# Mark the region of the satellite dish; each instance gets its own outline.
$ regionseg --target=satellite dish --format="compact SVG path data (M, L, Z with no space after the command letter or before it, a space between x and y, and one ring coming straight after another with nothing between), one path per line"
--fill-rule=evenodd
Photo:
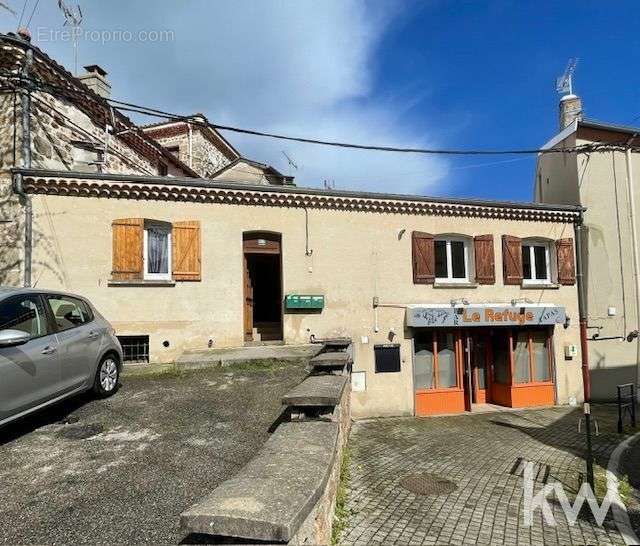
M563 95L573 94L572 85L572 78L577 65L578 59L576 58L570 58L568 63L563 75L557 78L556 83L556 91Z

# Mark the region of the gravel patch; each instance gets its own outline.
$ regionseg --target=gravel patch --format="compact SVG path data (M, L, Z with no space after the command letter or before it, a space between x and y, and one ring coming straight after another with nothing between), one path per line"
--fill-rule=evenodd
M0 430L0 544L98 544L179 543L185 538L179 527L179 514L241 468L268 438L269 428L281 414L281 396L305 377L304 364L295 362L267 368L210 369L125 378L121 389L114 397L104 400L80 396Z

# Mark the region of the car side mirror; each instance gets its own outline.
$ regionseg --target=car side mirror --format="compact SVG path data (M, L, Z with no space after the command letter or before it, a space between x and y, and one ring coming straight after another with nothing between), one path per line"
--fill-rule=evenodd
M31 339L31 335L28 333L20 330L10 329L6 329L4 330L0 330L0 347L5 347L16 346L21 345L27 342Z

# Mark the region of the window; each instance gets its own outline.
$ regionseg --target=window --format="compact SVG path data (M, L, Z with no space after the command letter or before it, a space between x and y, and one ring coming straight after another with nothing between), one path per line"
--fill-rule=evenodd
M158 173L161 176L167 176L168 174L168 166L164 163L161 162L160 164L159 162Z
M58 330L63 331L71 329L86 323L90 322L93 318L87 305L82 301L78 299L66 296L47 296L47 300L52 311Z
M143 255L144 261L144 278L152 280L171 280L171 226L166 224L150 222L145 222Z
M415 368L414 375L415 389L445 389L458 387L456 343L457 339L456 334L449 332L421 332L416 335L415 342L414 364Z
M121 344L123 351L123 362L128 363L149 363L149 335L133 335L131 336L117 336Z
M524 242L522 245L522 271L524 284L545 283L551 283L551 269L549 244L544 242Z
M446 239L437 239L434 241L435 263L435 277L438 282L469 282L469 246L468 242L462 239L448 238Z
M551 361L549 351L550 344L548 331L542 330L530 330L528 331L520 331L514 339L515 344L514 349L514 383L520 384L534 382L547 382L551 381Z
M17 330L28 333L32 338L36 338L45 335L49 333L43 303L39 296L35 295L26 295L13 297L0 302L0 330L10 329Z
M510 337L507 335L494 335L492 339L493 371L494 376L493 377L495 382L504 385L508 385L510 382L510 356Z
M110 282L119 284L167 281L172 285L172 281L201 281L201 234L199 221L177 221L172 223L140 218L123 218L112 221L112 265Z

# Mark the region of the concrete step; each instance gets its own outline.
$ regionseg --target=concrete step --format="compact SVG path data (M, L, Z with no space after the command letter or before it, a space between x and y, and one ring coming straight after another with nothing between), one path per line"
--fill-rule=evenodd
M348 377L342 375L313 375L307 377L304 381L287 393L282 399L282 403L287 406L302 407L325 406L333 406L338 405Z
M342 369L348 364L352 363L351 356L345 352L325 352L317 355L312 358L309 363L312 365L315 370L332 369Z
M315 344L304 344L300 345L264 345L247 347L195 350L186 351L176 360L177 366L196 367L212 365L230 365L234 363L256 360L305 360L314 357L322 348Z
M324 345L326 351L331 351L346 350L352 342L351 338L343 337L339 338L316 339L315 342L320 343Z

